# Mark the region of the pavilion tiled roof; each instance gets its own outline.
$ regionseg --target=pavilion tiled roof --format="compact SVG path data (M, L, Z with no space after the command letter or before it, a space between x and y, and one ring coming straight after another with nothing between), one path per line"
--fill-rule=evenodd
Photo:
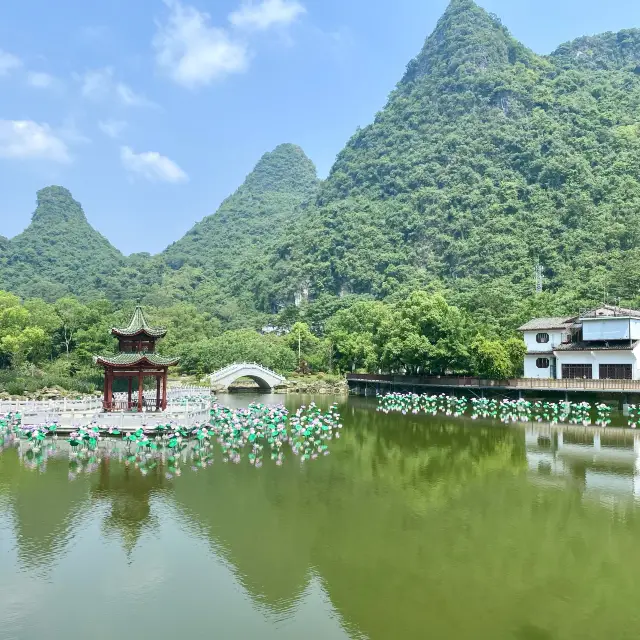
M179 358L168 356L164 356L154 353L121 353L111 356L100 356L96 357L96 363L100 365L105 365L115 367L130 367L144 364L154 366L173 366L179 363Z
M132 337L143 333L153 338L161 338L165 336L167 332L165 328L155 328L148 325L143 311L141 307L137 306L128 327L122 328L112 327L112 334L123 337Z

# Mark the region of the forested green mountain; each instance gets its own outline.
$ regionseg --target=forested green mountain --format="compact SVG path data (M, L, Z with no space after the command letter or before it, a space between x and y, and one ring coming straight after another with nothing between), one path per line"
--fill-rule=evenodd
M124 257L89 225L80 206L65 188L49 187L38 192L38 205L28 229L11 240L0 238L0 288L24 296L54 300L70 293L85 299L106 297L115 302L136 300L154 306L167 307L177 302L197 303L202 309L215 314L230 328L260 324L260 314L255 310L264 306L255 302L262 286L267 286L257 263L273 252L282 231L305 210L300 206L315 196L318 184L315 167L300 148L291 144L284 144L264 155L239 189L223 203L217 212L201 221L181 239L156 256L142 253Z
M312 296L350 292L383 297L424 285L448 288L450 297L486 318L504 322L507 311L533 298L533 272L538 260L544 267L546 296L536 298L535 304L563 309L600 298L604 292L634 302L640 288L640 30L585 38L562 46L549 57L538 56L512 38L500 22L470 0L454 0L373 123L356 133L338 157L317 198L316 206L286 238L272 264L278 295L287 294L290 301L299 289L308 287Z
M304 204L316 196L318 185L316 168L299 146L284 144L264 155L239 189L222 203L217 212L198 223L180 240L166 249L161 258L172 270L186 267L198 269L208 282L205 286L199 285L197 295L202 302L218 297L222 294L226 297L244 301L247 306L260 308L265 311L271 310L264 294L270 285L269 280L257 266L268 256L272 256L283 232L297 219L304 216Z
M6 289L25 297L39 297L50 301L70 293L85 297L96 297L100 294L101 278L124 263L123 255L88 223L80 203L74 200L68 190L59 186L51 186L37 192L37 205L30 224L25 231L8 241L4 238L0 239L0 289Z
M216 316L226 329L260 325L266 314L283 311L281 318L298 319L301 312L314 327L356 298L400 300L418 288L440 293L497 333L507 334L533 313L559 314L618 296L629 306L640 305L640 30L585 37L561 46L549 56L539 56L514 39L498 19L469 0L453 0L373 123L357 131L339 155L326 181L319 183L312 163L297 146L284 145L265 155L244 183L222 206L159 256L137 254L125 259L88 225L77 203L60 187L42 190L32 224L21 236L0 243L0 287L27 296L55 297L69 291L84 297L104 295L114 301L135 300L158 307L186 301ZM545 294L534 296L534 267L543 265ZM296 313L291 307L306 300Z

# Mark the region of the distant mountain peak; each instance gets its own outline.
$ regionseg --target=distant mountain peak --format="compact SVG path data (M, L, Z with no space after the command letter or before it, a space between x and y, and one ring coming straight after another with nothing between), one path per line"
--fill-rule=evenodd
M37 206L32 216L32 222L36 223L41 221L54 222L87 222L86 217L79 202L73 199L71 192L67 189L61 186L52 185L44 188L37 192Z
M25 297L39 297L49 301L71 293L81 296L93 292L97 281L103 281L117 267L121 265L123 258L120 252L89 224L80 204L74 200L69 190L63 187L53 185L37 191L37 205L30 224L23 232L9 240L4 247L0 244L0 277L2 281L0 288L8 289Z
M487 12L472 0L452 0L437 24L432 34L428 37L420 54L410 62L402 83L408 83L430 74L452 75L461 68L470 73L481 72L491 67L515 63L516 61L527 62L533 55L529 50L512 37L496 16Z
M242 189L255 192L280 192L297 193L305 196L312 193L317 185L317 171L314 164L300 147L294 144L286 143L277 146L273 151L265 153L245 180Z

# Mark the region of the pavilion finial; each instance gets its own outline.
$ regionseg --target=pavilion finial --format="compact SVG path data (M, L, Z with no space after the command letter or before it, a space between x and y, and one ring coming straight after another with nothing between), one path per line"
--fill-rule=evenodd
M137 335L144 334L152 338L160 338L167 334L166 329L159 327L151 327L147 321L142 306L137 305L128 326L123 328L112 327L112 334L122 337L129 337Z

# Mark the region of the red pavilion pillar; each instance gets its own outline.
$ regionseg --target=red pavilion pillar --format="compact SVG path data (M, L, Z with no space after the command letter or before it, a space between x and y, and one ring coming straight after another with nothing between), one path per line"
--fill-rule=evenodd
M127 410L131 410L132 398L132 380L133 380L131 376L129 376L128 379L128 397Z
M167 407L167 368L165 368L163 372L162 397L162 410L165 411Z
M156 403L155 407L156 411L162 410L161 409L161 376L157 374L156 379L157 384L156 393Z
M112 400L113 373L111 369L106 372L106 404L105 411L113 411Z
M138 412L142 412L143 402L143 375L141 370L138 374Z
M104 411L108 411L108 371L105 367L104 381L103 388L103 409Z

